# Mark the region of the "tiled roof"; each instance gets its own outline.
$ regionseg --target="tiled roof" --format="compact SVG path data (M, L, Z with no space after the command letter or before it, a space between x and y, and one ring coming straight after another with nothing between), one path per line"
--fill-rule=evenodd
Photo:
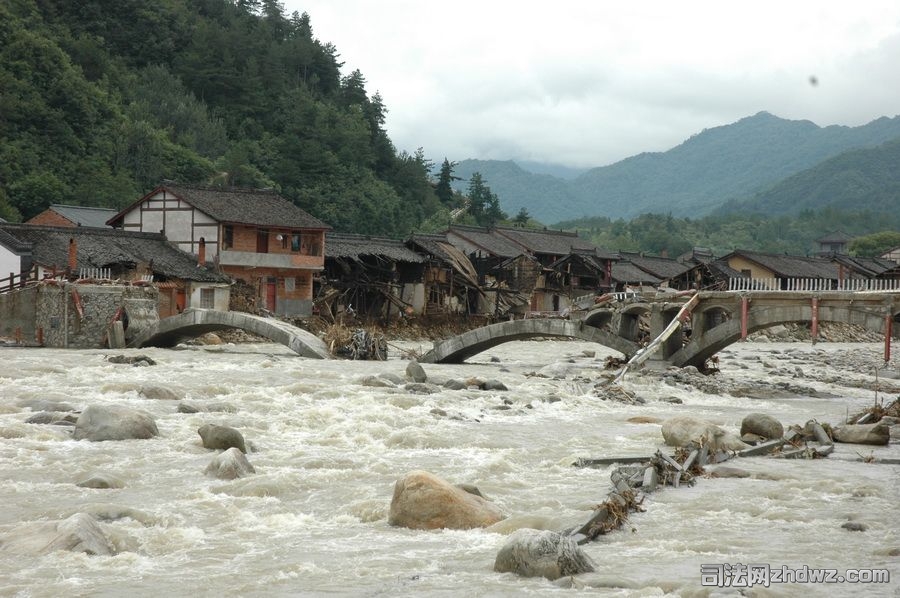
M79 226L98 227L107 227L106 222L111 218L117 214L116 210L105 208L52 204L49 209L59 214L75 224Z
M131 210L142 201L162 191L171 193L220 222L288 228L328 230L332 228L295 205L289 200L272 191L252 189L225 189L174 184L166 184L160 186L137 202L119 213L108 221L113 224L121 220L125 213Z
M841 231L834 231L827 234L821 238L816 240L816 242L821 243L846 243L853 240L853 237Z
M531 229L498 227L492 231L512 240L532 253L537 254L565 255L575 252L581 253L592 252L602 258L613 259L616 254L600 249L589 241L581 238L574 232L551 230L539 230Z
M325 238L325 258L346 258L357 259L361 256L381 256L397 261L420 263L425 261L424 257L404 245L401 241L383 238L375 238L362 235L336 233L328 232Z
M614 282L627 283L657 285L663 280L637 267L633 264L627 261L613 261L611 268L611 277Z
M625 252L621 252L622 259L630 262L639 268L662 280L666 280L674 278L686 272L690 267L673 259L654 256L648 256L637 253Z
M198 266L196 259L172 245L161 234L133 232L107 228L77 227L53 227L33 225L0 224L0 228L20 240L32 244L34 262L47 267L55 267L63 271L68 265L69 240L75 238L77 246L77 268L101 268L116 265L131 266L140 263L152 263L151 270L156 274L172 278L209 282L229 282L231 278L205 267Z
M10 250L10 251L19 255L30 254L32 250L31 244L13 235L2 228L0 228L0 244ZM0 226L6 224L6 221L0 222Z
M876 277L888 271L898 268L898 264L896 262L877 257L873 258L854 257L842 255L832 257L834 261L844 265L854 271L869 277Z
M737 250L721 259L727 262L730 257L739 256L756 263L773 272L778 278L809 278L838 279L838 269L837 264L828 259L812 257L771 254L741 250Z
M454 225L446 231L448 240L453 244L453 235L464 239L496 257L505 258L515 257L526 252L521 246L507 238L497 234L486 228Z

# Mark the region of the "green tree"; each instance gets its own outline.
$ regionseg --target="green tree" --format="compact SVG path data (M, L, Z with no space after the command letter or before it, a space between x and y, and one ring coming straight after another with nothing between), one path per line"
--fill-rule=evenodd
M892 231L883 231L855 238L850 244L849 250L852 255L867 257L877 257L896 247L900 246L900 232Z
M436 193L441 203L448 206L452 205L455 195L452 186L452 182L456 180L462 179L453 175L453 170L457 163L449 161L445 156L439 172L436 188Z

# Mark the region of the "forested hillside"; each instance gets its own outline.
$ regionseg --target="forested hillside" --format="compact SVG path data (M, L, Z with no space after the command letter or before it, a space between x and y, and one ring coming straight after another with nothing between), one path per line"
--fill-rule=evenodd
M339 230L401 236L442 208L429 179L431 164L420 150L415 156L396 151L383 126L387 109L378 93L370 94L362 72L342 73L338 49L315 38L308 14L285 15L275 0L97 0L77 3L69 0L7 0L0 3L0 216L13 221L30 217L52 203L123 207L166 178L188 183L272 187Z
M773 187L746 200L731 202L720 209L721 213L746 212L772 215L797 214L802 211L825 208L863 210L892 214L900 210L900 138L875 148L859 149L846 152L781 181Z
M657 213L696 217L707 214L728 201L748 198L796 174L849 150L874 147L900 137L900 117L879 119L860 127L831 126L820 127L808 121L790 121L762 112L732 124L705 130L666 152L638 154L611 165L595 168L569 181L523 171L510 162L479 161L470 168L479 171L500 197L502 207L511 213L523 206L540 221L551 222L587 217L631 218L644 213ZM838 209L855 210L856 195L833 194L830 203ZM460 170L471 161L461 161Z

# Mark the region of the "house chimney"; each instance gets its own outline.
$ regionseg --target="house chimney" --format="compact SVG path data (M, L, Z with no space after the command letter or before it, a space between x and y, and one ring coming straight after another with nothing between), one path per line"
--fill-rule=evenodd
M70 273L76 272L77 264L77 244L74 237L70 238L68 250L68 269Z
M204 266L206 262L206 255L205 238L201 237L199 241L198 254L198 266Z

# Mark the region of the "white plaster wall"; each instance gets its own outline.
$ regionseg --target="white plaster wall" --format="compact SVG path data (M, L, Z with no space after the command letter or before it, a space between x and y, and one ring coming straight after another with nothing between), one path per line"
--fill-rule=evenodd
M8 277L12 273L17 275L21 273L21 260L19 256L0 244L0 279Z

